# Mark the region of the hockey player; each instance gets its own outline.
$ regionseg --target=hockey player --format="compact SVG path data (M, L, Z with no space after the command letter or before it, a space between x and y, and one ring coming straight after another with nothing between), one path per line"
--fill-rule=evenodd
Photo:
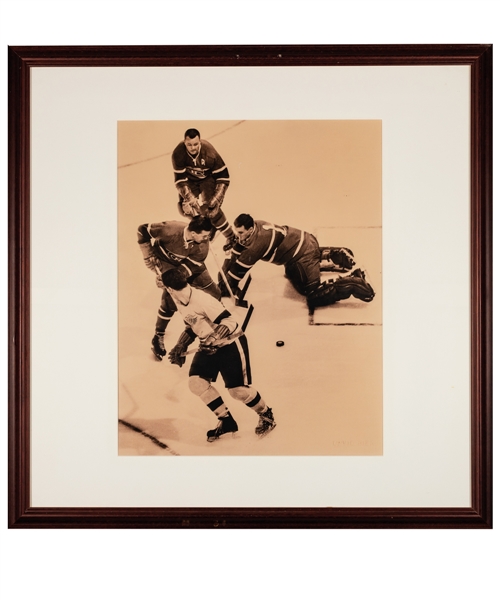
M156 278L157 286L163 289L160 307L157 316L154 336L152 340L152 350L156 358L161 361L166 354L164 343L165 330L177 308L169 293L164 287L161 278L162 273L177 267L181 268L192 285L205 291L218 299L221 297L219 288L212 279L204 262L208 254L210 233L212 226L209 219L198 215L192 219L189 224L174 221L139 225L138 231L138 242L147 268L154 272Z
M221 208L230 181L229 172L222 158L209 142L200 138L200 132L195 129L189 129L185 132L184 140L177 145L172 154L172 162L174 171L175 185L179 194L179 203L178 207L181 214L189 218L200 214L209 218L214 228L222 233L228 239L223 249L229 249L235 240L233 231Z
M230 258L226 260L223 268L233 292L237 292L239 283L258 260L262 260L276 264L285 266L285 274L299 293L305 296L311 311L316 307L328 305L353 296L365 302L370 302L375 295L362 270L358 269L339 279L321 282L320 273L324 263L326 270L348 271L355 266L354 256L347 248L320 248L316 238L310 233L288 226L279 226L260 220L254 220L249 214L241 214L234 220L234 231L239 241L232 248ZM220 284L224 294L224 285Z
M189 389L199 397L218 418L218 425L207 433L207 440L212 443L224 434L238 432L238 425L213 384L220 373L231 396L245 404L259 415L259 421L254 433L262 437L274 429L276 425L272 411L266 404L258 392L252 386L248 344L246 337L231 313L216 299L204 292L189 285L183 272L179 269L172 269L162 275L163 282L173 299L187 326L168 355L171 363L182 367L186 359L185 354L189 345L198 337L200 341L199 349L195 354L189 372Z

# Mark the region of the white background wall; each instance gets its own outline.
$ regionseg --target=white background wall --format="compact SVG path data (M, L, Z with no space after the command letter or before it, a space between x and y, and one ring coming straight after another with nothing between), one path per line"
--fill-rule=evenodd
M240 597L293 597L322 598L336 596L358 599L376 595L390 599L451 598L468 595L491 598L500 590L497 562L499 542L498 531L225 531L61 531L55 530L7 531L7 444L6 419L1 420L0 504L0 594L9 600L40 598L137 598L143 596L178 598L214 598L234 592ZM2 180L3 240L7 238L6 217L7 165L6 161L7 45L78 45L326 43L496 43L499 35L494 1L423 1L392 2L351 0L344 2L327 1L179 2L144 0L125 1L99 0L48 1L3 0L0 8L2 119L3 140L0 172ZM2 244L2 285L6 290L6 243ZM1 360L2 382L7 380L7 360ZM2 412L6 416L6 384L2 390ZM6 293L2 295L2 308L6 306ZM6 320L2 318L2 332L6 331Z

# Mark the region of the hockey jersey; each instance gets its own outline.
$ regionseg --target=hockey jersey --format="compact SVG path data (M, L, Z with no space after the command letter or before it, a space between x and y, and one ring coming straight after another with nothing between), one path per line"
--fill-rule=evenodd
M218 324L223 324L227 326L231 334L235 332L238 328L238 323L219 301L208 294L191 286L191 295L189 301L186 305L180 302L174 298L178 311L182 316L187 327L191 330L199 337L202 343L213 332Z
M279 265L283 265L293 260L297 260L302 256L305 232L289 226L280 226L256 219L253 233L244 245L238 243L233 247L227 271L229 283L237 285L243 278L248 271L257 261L261 260Z
M195 243L194 241L186 239L186 227L185 223L174 221L154 223L139 225L138 232L138 244L150 243L155 253L156 257L163 261L175 266L183 265L188 272L188 276L193 275L193 270L199 270L200 267L204 267L204 262L208 254L209 247L208 242Z
M229 186L230 180L228 170L222 158L211 144L205 140L201 140L201 148L196 156L192 156L187 150L183 142L179 143L172 153L172 161L176 186L187 184L191 181L200 181L212 176L216 183L223 183Z

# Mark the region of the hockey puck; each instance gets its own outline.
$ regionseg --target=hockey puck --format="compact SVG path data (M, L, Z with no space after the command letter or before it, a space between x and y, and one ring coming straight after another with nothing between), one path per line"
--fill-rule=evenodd
M276 346L280 347L284 346L284 341L279 340L279 341L276 342Z

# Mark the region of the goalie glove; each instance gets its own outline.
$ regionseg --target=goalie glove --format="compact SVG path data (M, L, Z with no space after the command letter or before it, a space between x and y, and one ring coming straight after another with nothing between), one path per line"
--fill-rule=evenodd
M214 354L217 350L219 345L218 343L225 338L227 338L230 334L229 328L225 325L219 323L215 329L200 345L200 350L208 354Z
M350 249L343 247L320 247L321 256L320 261L320 271L336 271L345 272L350 270L354 267L355 263L354 255Z
M186 360L186 357L182 355L186 352L188 347L194 340L194 334L189 330L185 330L180 336L178 340L176 345L169 351L168 358L170 363L182 367Z

